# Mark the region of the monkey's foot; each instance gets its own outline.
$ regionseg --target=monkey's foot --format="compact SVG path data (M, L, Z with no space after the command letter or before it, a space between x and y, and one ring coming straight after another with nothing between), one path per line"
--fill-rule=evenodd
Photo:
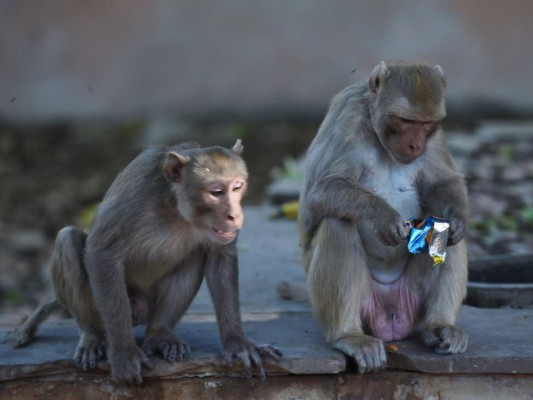
M90 332L82 332L80 338L75 354L74 359L78 366L79 366L86 370L96 367L98 361L105 358L106 350L106 343L103 334L99 334Z
M180 361L188 357L191 352L190 346L177 336L170 332L162 332L162 333L152 336L146 338L143 344L142 349L147 355L160 354L164 360L172 362L176 361Z
M277 361L281 359L282 355L281 351L275 347L267 344L257 345L245 337L239 336L232 336L224 340L223 349L223 357L225 362L229 367L233 367L233 360L238 359L242 362L247 378L252 378L252 365L256 367L258 371L258 375L262 381L265 379L265 373L262 360L264 356L271 358Z
M153 368L153 364L145 353L134 343L120 343L116 346L110 347L109 354L113 380L114 380L120 383L125 382L131 384L141 384L143 380L141 374L141 370L143 366L149 369Z
M468 343L468 337L465 332L456 326L444 324L440 324L436 325L433 325L423 332L422 337L423 341L429 346L434 349L435 352L439 354L458 354L466 351Z
M334 348L353 358L356 362L358 367L358 372L362 373L381 370L386 367L386 354L383 342L382 340L368 335L361 334L361 335L346 336L336 340L333 344Z

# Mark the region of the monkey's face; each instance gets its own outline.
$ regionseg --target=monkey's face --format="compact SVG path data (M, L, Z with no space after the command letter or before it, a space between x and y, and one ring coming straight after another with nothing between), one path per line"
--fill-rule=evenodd
M389 122L385 131L384 145L391 157L398 162L404 164L413 162L425 152L427 142L435 132L439 129L440 125L439 121L411 119L405 118L392 114L389 118Z
M400 63L388 65L382 63L375 68L369 81L370 95L370 111L373 128L380 142L391 158L399 163L406 164L414 161L424 153L427 142L440 126L440 122L446 114L444 93L445 81L441 68L424 65L413 65Z
M239 230L242 226L244 219L243 211L241 205L241 201L246 191L247 185L246 177L230 177L228 178L223 178L212 181L201 188L197 204L195 208L195 225L203 229L211 241L220 244L227 244L233 241L236 237Z
M172 151L167 154L163 164L163 173L169 183L176 198L177 208L178 213L194 228L203 232L211 242L219 244L228 244L234 240L243 223L243 213L241 205L241 201L247 189L247 169L244 161L240 156L243 148L239 139L232 149L217 147L192 149L182 154Z

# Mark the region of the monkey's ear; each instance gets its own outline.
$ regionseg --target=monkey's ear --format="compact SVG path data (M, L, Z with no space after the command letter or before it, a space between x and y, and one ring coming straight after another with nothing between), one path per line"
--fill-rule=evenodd
M442 68L440 65L436 64L434 67L440 77L444 87L446 87L446 79Z
M241 139L237 139L237 140L233 147L232 148L233 152L234 152L239 155L241 155L243 150L243 147Z
M381 61L380 64L376 65L373 70L369 79L369 88L372 93L377 94L387 76L387 67L384 61Z
M183 174L183 169L190 161L190 157L179 154L175 152L169 152L166 156L163 166L163 173L166 179L170 182L177 182L181 181Z

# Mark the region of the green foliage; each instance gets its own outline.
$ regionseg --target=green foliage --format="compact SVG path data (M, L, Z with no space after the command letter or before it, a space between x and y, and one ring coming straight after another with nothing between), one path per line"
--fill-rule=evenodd
M524 223L529 224L533 224L533 207L527 207L519 211L520 218Z
M500 154L502 158L506 161L510 161L513 160L514 156L514 150L512 144L508 143L501 143L499 147Z
M283 160L283 164L281 168L281 176L284 178L296 181L300 180L302 177L302 173L298 167L298 163L291 157L285 157Z
M5 295L6 299L9 303L16 304L20 304L22 301L22 295L21 291L15 288L10 288L6 290Z

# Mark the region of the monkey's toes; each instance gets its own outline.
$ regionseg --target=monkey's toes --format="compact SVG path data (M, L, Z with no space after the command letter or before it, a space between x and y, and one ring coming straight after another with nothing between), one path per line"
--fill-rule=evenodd
M163 359L170 362L179 361L189 357L191 352L190 346L185 342L176 337L163 339L155 337L144 341L142 348L146 354L151 355L156 353L160 354Z
M92 332L82 332L75 354L74 359L77 365L81 367L85 370L91 369L96 367L98 361L105 358L106 350L106 343L104 338L100 334Z
M333 347L338 350L351 357L356 361L359 373L363 373L381 370L385 368L387 359L384 345L382 340L368 335L359 335L355 336L348 336L341 338L334 342Z
M84 370L92 369L96 367L99 360L105 359L105 353L106 351L104 343L94 343L92 344L86 344L78 346L74 357L75 363L79 366Z
M468 337L465 332L456 326L448 325L440 325L429 328L424 334L423 339L429 347L432 347L437 354L448 355L462 353L466 351L468 343Z

